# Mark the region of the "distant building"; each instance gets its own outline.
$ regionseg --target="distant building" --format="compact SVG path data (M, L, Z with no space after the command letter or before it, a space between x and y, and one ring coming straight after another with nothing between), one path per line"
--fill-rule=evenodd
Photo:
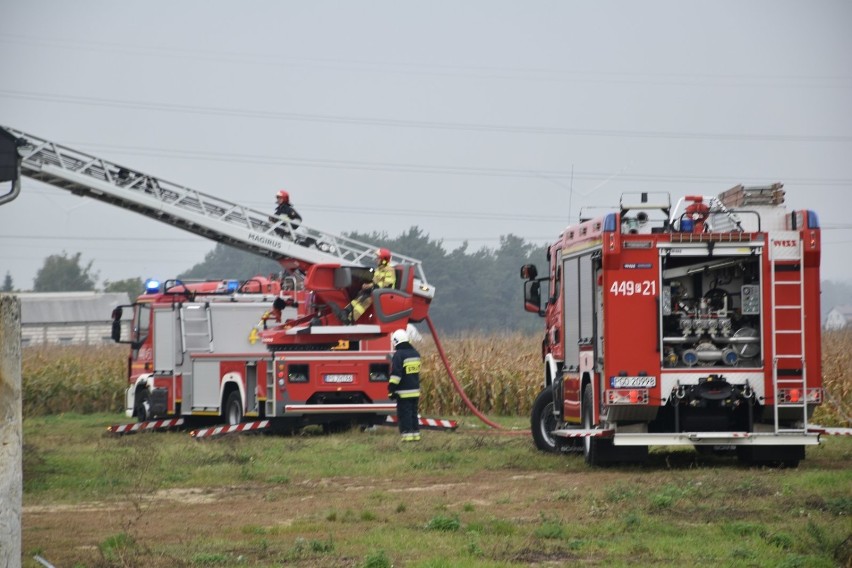
M21 303L21 342L23 346L43 343L60 344L81 344L94 345L111 343L112 311L117 306L130 304L127 293L71 292L52 292L50 293L18 293ZM129 326L130 310L124 310L123 326Z
M846 328L852 324L852 306L848 305L839 305L830 310L826 317L825 328L827 330L837 330Z

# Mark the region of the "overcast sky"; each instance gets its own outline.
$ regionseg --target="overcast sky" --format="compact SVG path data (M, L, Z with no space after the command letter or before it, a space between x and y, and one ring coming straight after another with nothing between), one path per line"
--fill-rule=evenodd
M335 233L380 230L395 236L415 224L450 250L468 241L471 248L496 245L499 237L510 233L540 244L552 240L585 206L617 206L622 192L667 191L675 198L688 194L714 195L734 185L784 182L790 207L816 209L824 227L823 279L852 282L852 1L836 1L460 1L144 1L0 1L0 123L43 137L195 189L262 210L273 210L276 191L286 189L308 226ZM103 281L135 277L169 278L201 261L214 243L129 212L25 179L21 197L0 208L0 278L9 270L17 288L31 288L37 270L49 254L81 252Z

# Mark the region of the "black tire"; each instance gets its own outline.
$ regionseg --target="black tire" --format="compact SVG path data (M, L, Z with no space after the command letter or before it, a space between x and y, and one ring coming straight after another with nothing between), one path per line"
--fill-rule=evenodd
M137 390L134 402L134 414L136 415L138 422L143 422L147 421L151 418L150 411L150 396L147 388L144 388Z
M326 422L321 425L323 434L328 435L346 432L350 431L353 427L354 423L352 420L338 420L334 421Z
M584 455L586 463L591 466L599 466L610 465L618 462L623 463L636 463L640 464L646 462L648 458L648 446L623 446L615 447L612 440L608 438L600 438L584 437ZM583 394L582 414L583 418L583 427L588 430L596 427L593 423L593 403L591 386L587 385L584 389Z
M548 386L540 392L533 405L531 415L531 430L534 443L537 449L543 452L550 453L556 453L560 451L560 444L556 436L551 435L558 425L557 420L553 413L554 399L552 387Z
M239 391L234 390L229 393L222 411L222 416L225 422L229 425L237 425L243 421L244 415L241 397Z
M587 464L591 466L598 466L610 463L614 460L614 448L611 440L607 439L588 437L584 437L584 458ZM588 430L595 428L593 421L593 398L591 386L587 385L583 391L582 411L583 423L583 429Z

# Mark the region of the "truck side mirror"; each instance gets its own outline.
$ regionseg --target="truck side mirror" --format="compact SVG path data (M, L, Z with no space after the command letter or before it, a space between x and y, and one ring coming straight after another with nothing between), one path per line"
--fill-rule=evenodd
M112 312L112 320L111 337L114 342L119 343L121 342L121 319L123 312L122 307L116 307Z
M11 182L10 187L10 191L0 196L0 205L16 199L20 192L21 188L21 155L18 150L24 151L22 147L26 145L26 141L22 138L18 138L10 132L0 128L0 183Z
M546 312L541 308L541 288L539 280L527 280L524 285L524 309L529 312L536 313L542 317Z

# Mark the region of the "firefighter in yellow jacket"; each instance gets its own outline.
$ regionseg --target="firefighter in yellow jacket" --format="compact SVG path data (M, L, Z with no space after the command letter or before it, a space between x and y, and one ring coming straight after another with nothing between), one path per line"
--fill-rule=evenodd
M389 250L381 247L377 252L377 266L373 274L372 281L365 283L357 296L345 309L340 317L347 324L356 322L372 304L372 291L377 288L392 288L396 286L396 273L394 269L390 264L391 254Z

